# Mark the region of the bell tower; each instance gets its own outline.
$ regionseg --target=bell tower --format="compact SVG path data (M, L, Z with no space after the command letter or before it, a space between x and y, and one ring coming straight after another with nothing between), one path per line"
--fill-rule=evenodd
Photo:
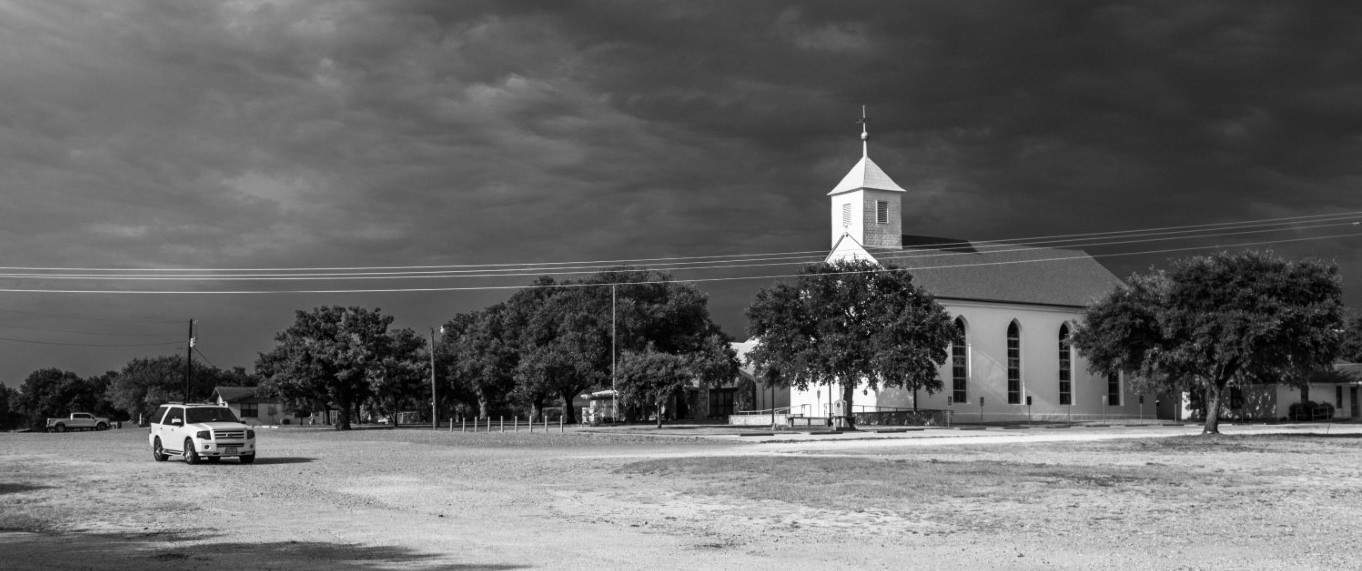
M868 250L902 248L902 221L901 198L905 190L896 183L868 157L868 119L865 106L862 106L861 135L863 154L860 160L829 193L831 212L831 246L835 247L844 236L848 236Z

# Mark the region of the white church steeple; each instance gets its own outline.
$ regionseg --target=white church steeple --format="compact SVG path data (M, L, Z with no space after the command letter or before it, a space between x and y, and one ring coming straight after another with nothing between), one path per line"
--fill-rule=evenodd
M834 249L844 236L848 236L864 247L874 249L902 249L901 195L905 190L891 179L868 155L868 118L863 105L861 119L863 156L828 194L830 198L832 230L831 236Z

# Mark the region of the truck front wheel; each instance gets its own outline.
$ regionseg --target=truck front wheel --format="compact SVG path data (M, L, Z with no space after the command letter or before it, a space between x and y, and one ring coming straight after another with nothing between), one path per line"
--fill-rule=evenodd
M154 441L153 448L153 459L158 462L163 462L167 460L169 456L164 451L158 436Z
M184 443L183 452L183 458L186 463L191 465L200 463L200 458L195 449L194 448L194 444L192 440L187 438Z
M55 432L60 432L58 433L65 432L66 428L64 424L59 423L54 428Z

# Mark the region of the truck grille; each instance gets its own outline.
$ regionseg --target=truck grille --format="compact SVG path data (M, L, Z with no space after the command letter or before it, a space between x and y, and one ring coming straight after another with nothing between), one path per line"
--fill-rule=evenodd
M214 440L229 439L245 439L245 430L229 430L227 431L214 431Z

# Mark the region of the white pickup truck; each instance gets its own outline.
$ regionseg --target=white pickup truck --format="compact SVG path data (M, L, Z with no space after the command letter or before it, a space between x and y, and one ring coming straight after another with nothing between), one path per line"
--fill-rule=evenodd
M89 413L75 412L64 418L46 418L46 427L47 431L64 432L70 430L107 430L112 424L108 418L97 417Z

